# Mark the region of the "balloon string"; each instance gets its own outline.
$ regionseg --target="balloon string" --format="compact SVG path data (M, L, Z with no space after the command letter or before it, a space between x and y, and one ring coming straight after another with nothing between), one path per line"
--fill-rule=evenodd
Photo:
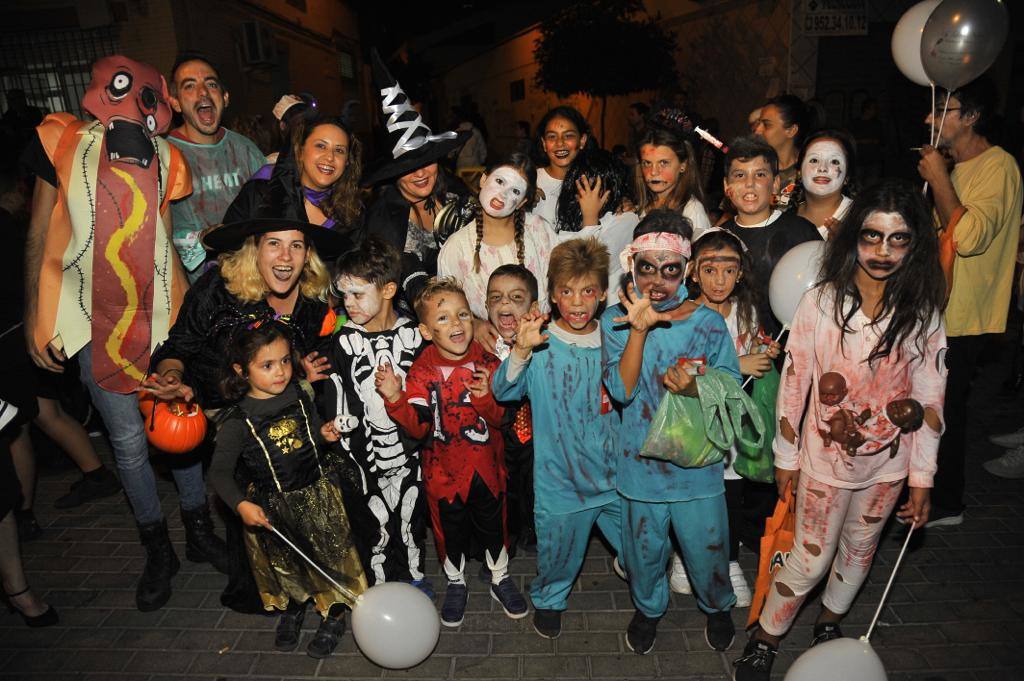
M934 98L933 101L932 124L933 130L931 145L933 146L937 144L941 134L948 108L949 100L951 95L950 91L947 90L946 98L943 106L943 110L938 130L936 133L934 130ZM923 189L923 194L927 194L928 186L928 182L925 182Z
M935 82L930 82L931 92L931 108L932 114L931 119L930 145L934 145L935 141L935 134L934 113L936 101L936 93Z
M869 642L870 637L881 613L883 607L910 541L911 536L915 527L913 520L909 523L907 534L901 550L875 613L867 633L859 639L864 642Z
M354 603L359 597L354 594L348 589L340 584L324 571L320 566L304 553L291 541L286 537L276 528L271 525L268 527L297 553L305 560L325 578L335 586L340 592Z
M774 342L778 342L782 335L789 329L788 324L784 324L782 328L775 338L774 337ZM741 389L745 389L750 382L754 379L754 375L750 375L744 382L741 387Z

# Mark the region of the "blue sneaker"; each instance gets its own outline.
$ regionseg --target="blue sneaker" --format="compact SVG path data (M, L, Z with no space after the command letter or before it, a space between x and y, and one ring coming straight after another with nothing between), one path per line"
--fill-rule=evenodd
M408 582L425 594L429 599L433 600L435 596L435 593L433 589L432 582L426 578L415 580Z
M444 626L451 627L457 627L462 624L468 600L468 587L464 584L459 584L450 582L447 587L445 596L441 610L441 622Z
M506 576L497 584L492 584L490 589L492 597L501 604L507 616L513 619L520 619L524 617L528 614L528 604L511 577Z

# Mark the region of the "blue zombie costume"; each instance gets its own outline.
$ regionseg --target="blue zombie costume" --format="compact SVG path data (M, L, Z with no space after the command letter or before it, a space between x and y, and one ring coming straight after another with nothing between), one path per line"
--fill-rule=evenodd
M630 590L637 609L649 618L659 618L667 610L669 591L665 570L671 549L669 530L670 524L681 547L690 581L700 609L706 613L729 611L735 602L728 571L728 524L721 462L701 468L683 468L662 460L646 458L640 454L654 416L666 391L661 381L666 370L683 359L697 360L739 378L739 366L733 342L722 316L701 305L685 319L661 324L649 330L644 344L642 367L635 388L628 394L618 369L630 331L629 323L616 323L613 318L627 316L621 303L607 310L601 320L603 368L603 381L613 401L623 406L616 461L617 488L623 500L622 560L629 575Z
M537 348L525 362L513 354L500 366L492 381L495 398L500 401L517 401L528 395L532 405L534 448L535 515L538 557L538 575L531 585L531 599L537 609L565 610L569 593L584 560L591 530L595 522L617 553L620 545L620 502L616 487L615 440L619 419L601 385L601 339L599 329L588 335L572 335L553 324L548 327L549 341Z

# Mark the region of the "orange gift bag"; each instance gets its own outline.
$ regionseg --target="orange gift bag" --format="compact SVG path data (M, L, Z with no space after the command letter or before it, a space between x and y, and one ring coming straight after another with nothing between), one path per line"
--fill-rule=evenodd
M759 568L747 624L747 629L757 621L766 601L773 576L783 565L788 557L793 545L795 528L795 499L789 492L789 485L782 498L778 500L773 516L766 521L765 535L761 538Z

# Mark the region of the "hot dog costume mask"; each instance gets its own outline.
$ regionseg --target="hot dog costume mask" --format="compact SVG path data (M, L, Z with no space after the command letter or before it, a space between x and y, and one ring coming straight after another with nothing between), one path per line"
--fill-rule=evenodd
M102 388L117 393L130 393L146 375L152 349L167 336L187 285L162 216L171 201L191 192L191 177L180 152L157 135L166 131L171 119L166 82L154 68L116 54L94 63L91 82L83 98L83 108L96 117L96 121L81 121L66 113L49 114L37 130L42 145L57 174L58 196L45 237L38 293L38 317L33 337L40 350L52 342L70 357L92 341L93 377Z

